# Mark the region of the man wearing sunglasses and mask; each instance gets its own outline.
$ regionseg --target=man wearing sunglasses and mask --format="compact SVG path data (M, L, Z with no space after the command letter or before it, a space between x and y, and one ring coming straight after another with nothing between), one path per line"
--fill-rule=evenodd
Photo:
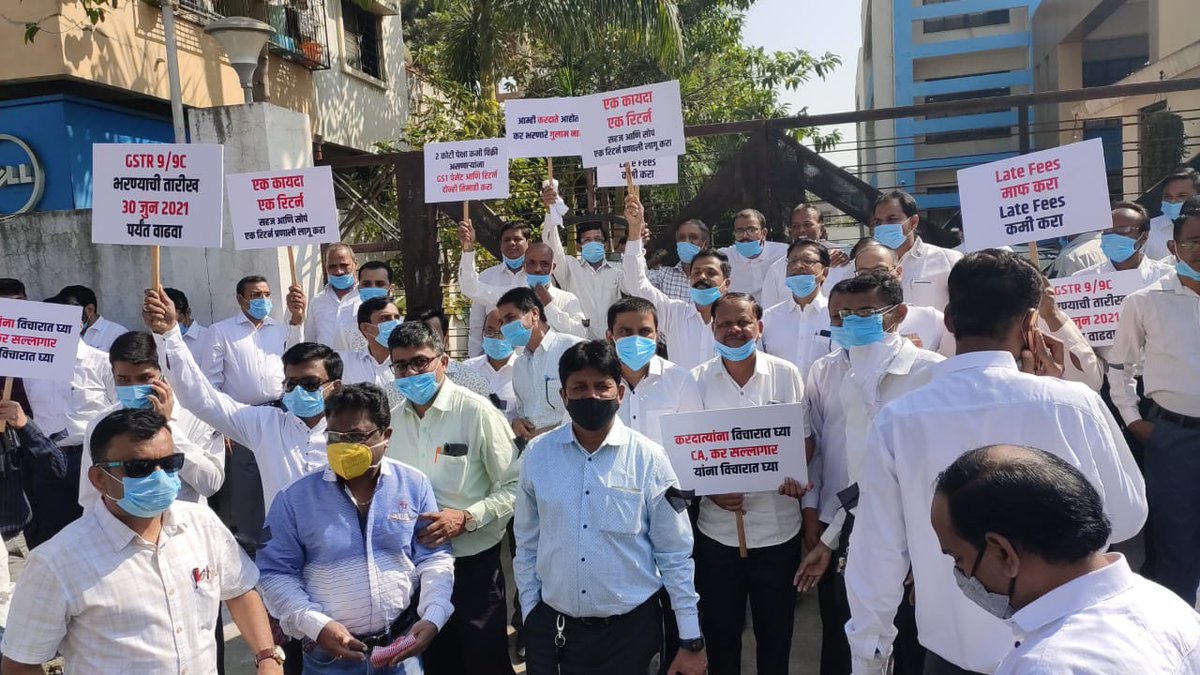
M254 589L259 573L218 518L206 507L175 500L181 486L179 475L187 460L173 446L167 419L151 409L123 409L112 413L98 423L91 434L88 481L100 497L82 517L32 552L15 591L2 649L4 675L41 675L43 663L62 653L68 675L119 672L216 674L218 648L212 636L222 600L256 659L258 675L278 675L282 670L263 605Z
M355 673L385 675L417 675L423 672L417 655L425 651L455 609L450 602L455 573L448 545L430 542L419 514L438 510L430 480L418 470L384 456L392 431L389 399L381 388L368 382L341 387L327 402L327 468L301 478L278 495L267 521L272 536L257 557L265 603L287 635L304 638L304 673Z
M508 653L505 583L501 567L500 544L513 511L519 473L516 446L507 420L491 401L451 381L445 374L449 361L440 333L421 321L409 321L393 330L388 340L396 388L407 400L393 411L388 456L428 474L439 507L419 511L418 520L426 524L418 538L428 548L451 544L454 556L454 613L425 656L425 671L431 675L513 675Z

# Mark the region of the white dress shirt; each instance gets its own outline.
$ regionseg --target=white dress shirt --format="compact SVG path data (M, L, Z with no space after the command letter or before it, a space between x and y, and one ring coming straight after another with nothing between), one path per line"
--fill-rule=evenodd
M916 237L914 244L899 260L899 264L902 269L901 283L904 299L909 305L931 306L943 312L948 302L948 290L947 283L949 274L954 265L963 257L962 253L923 242L920 237Z
M942 553L929 516L936 476L968 450L999 443L1033 447L1055 454L1080 469L1102 496L1114 543L1134 536L1143 525L1147 511L1144 482L1121 433L1099 396L1081 384L1020 373L1012 354L998 350L963 354L935 365L931 383L896 400L876 415L863 465L856 522L850 539L846 583L852 618L846 627L857 674L880 654L887 655L896 633L893 621L910 567L917 592L916 620L923 645L949 662L971 671L992 672L1011 645L1009 627L968 600L955 583L950 559Z
M278 400L282 397L284 376L281 356L289 348L303 340L303 327L282 324L269 316L256 328L243 312L210 326L211 348L204 358L198 362L204 373L216 389L232 397L235 401L249 405L258 405Z
M703 410L698 387L690 372L665 359L655 355L650 360L647 373L634 389L625 381L625 395L621 403L618 414L624 424L662 445L661 420L662 415Z
M908 304L906 317L899 326L896 332L901 335L908 337L915 336L921 340L921 348L949 357L955 355L956 343L953 334L945 329L944 312L933 307Z
M518 356L518 352L514 352L508 358L503 366L498 370L493 368L486 354L482 354L464 361L463 365L474 369L487 381L492 391L502 404L501 410L510 421L516 418L519 405L513 385L513 366Z
M804 384L798 369L790 363L761 351L755 351L754 373L744 387L739 387L729 374L721 357L715 357L694 369L691 373L698 383L704 410L716 410L804 402ZM743 508L747 548L759 548L783 544L798 534L801 527L800 503L797 499L772 492L746 494ZM708 498L701 500L697 526L703 534L725 546L738 547L735 514L719 507ZM809 424L804 420L804 437L810 436Z
M231 533L208 507L177 500L163 515L162 529L156 544L147 543L98 503L48 541L32 550L11 601L10 615L21 619L8 623L1 648L4 656L20 663L41 664L62 653L68 675L91 675L101 673L179 673L215 675L217 668L214 623L220 616L220 603L253 590L259 572L235 541Z
M819 293L806 306L801 307L792 297L766 310L763 318L762 347L767 353L785 360L796 366L802 377L806 376L811 365L834 348L830 335L830 318L827 299Z
M547 288L552 302L545 306L545 318L552 328L557 331L586 338L588 333L587 320L579 300L574 294L551 285ZM485 306L490 310L495 307L499 300L510 288L485 284L475 272L473 251L462 253L460 264L460 284L462 292L475 303Z
M1049 271L1050 276L1056 278L1068 277L1073 275L1078 271L1101 263L1107 260L1100 246L1101 233L1097 231L1085 233L1077 236L1064 246Z
M513 363L513 388L519 402L516 418L526 418L538 429L560 425L565 418L565 407L560 392L562 385L559 376L559 362L564 352L572 346L585 340L577 336L561 333L551 329L544 336L536 349L523 351Z
M1110 352L1110 392L1115 405L1127 425L1140 419L1134 374L1136 365L1144 362L1143 380L1145 396L1167 410L1181 415L1200 417L1200 362L1194 347L1200 322L1200 295L1183 286L1177 275L1171 275L1127 296L1122 305L1115 341Z
M381 364L365 347L363 349L338 353L343 363L343 372L342 381L343 385L359 383L371 383L379 386L390 395L396 391L393 385L396 376L392 370L390 358L385 359Z
M336 291L328 283L310 302L304 330L306 340L323 344L338 352L366 349L366 341L358 327L357 312L362 303L357 283L339 298Z
M176 327L156 339L161 354L165 355L168 365L167 375L178 402L199 419L253 452L259 468L265 508L268 512L276 495L298 478L328 465L326 450L326 421L324 417L312 428L297 416L275 407L246 405L219 391L208 381L193 360Z
M646 274L646 265L643 253L643 244L640 240L627 242L623 260L625 292L631 295L641 297L653 303L657 312L660 331L664 336L669 358L675 364L689 370L712 358L714 341L711 319L707 324L693 302L672 299L651 284Z
M202 325L198 322L194 320L183 335L185 341L197 362L201 361L211 348L210 337L210 328Z
M106 319L102 316L97 316L96 322L89 326L81 339L90 346L105 352L109 351L116 338L130 330L121 325Z
M1153 259L1143 251L1142 259L1136 269L1142 280L1142 288L1146 287L1164 278L1176 274L1173 266L1164 262ZM1086 268L1077 272L1071 276L1081 276L1113 273L1117 271L1112 262L1106 259L1103 263ZM1095 354L1107 365L1112 348L1112 345L1094 348ZM1135 375L1141 375L1141 364L1137 365Z
M87 423L99 412L116 402L114 381L107 353L90 346L81 340L78 344L76 360L72 380L68 382L34 379L23 380L35 423L48 437L65 430L66 436L57 443L62 447L74 446L82 444Z
M846 417L839 392L850 369L850 360L847 350L838 349L814 361L807 374L804 389L805 417L808 422L816 450L809 464L809 481L814 487L802 501L802 506L816 508L819 520L827 525L833 521L840 504L836 494L849 484L846 465ZM815 504L812 498L815 493Z
M1166 216L1160 215L1150 220L1150 230L1148 238L1143 249L1145 255L1153 259L1163 261L1174 258L1167 247L1167 242L1173 239L1173 221Z
M769 268L780 259L786 258L788 245L777 242L766 241L763 246L763 250L756 258L748 258L739 253L734 245L718 249L728 257L732 269L730 291L748 293L758 300L761 296Z
M479 273L478 277L480 283L490 286L508 289L527 285L527 277L522 266L514 271L502 262ZM495 307L473 301L469 314L469 325L468 348L469 356L474 357L482 354L482 337L486 316Z
M758 297L760 304L765 308L769 308L793 297L790 289L786 287L787 269L787 256L785 255L770 266L764 279L762 292ZM827 298L833 287L838 283L854 275L854 266L852 262L838 267L826 267L827 274L825 279L821 284L821 294Z
M606 336L608 308L620 299L623 275L621 267L605 259L595 266L579 258L566 256L559 230L562 225L562 218L552 209L547 212L542 231L543 241L552 249L556 267L555 276L565 289L576 296L589 323L586 338L593 340L604 340Z
M1072 675L1079 673L1133 674L1138 673L1200 674L1200 615L1171 591L1134 573L1121 553L1108 553L1108 565L1053 589L1016 612L1011 620L1017 646L1001 663L995 675Z

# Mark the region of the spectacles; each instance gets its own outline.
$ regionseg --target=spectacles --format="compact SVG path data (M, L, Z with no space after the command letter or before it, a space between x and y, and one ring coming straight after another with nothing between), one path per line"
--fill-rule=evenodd
M1140 237L1141 232L1140 228L1133 227L1131 228L1113 228L1109 230L1109 233L1120 235L1135 239Z
M756 226L749 228L735 228L733 232L735 236L755 236L761 231L761 227Z
M430 365L436 361L437 357L432 358L426 357L417 357L408 361L393 361L391 368L395 375L401 376L410 370L418 374L426 373Z
M801 267L811 269L822 265L822 262L818 259L788 259L786 264L790 267Z
M364 433L356 432L347 432L327 431L326 436L328 444L340 443L361 444L365 445L370 438L381 430L377 428L369 432Z
M851 316L855 316L861 318L868 318L872 316L887 313L899 305L895 304L880 309L864 308L851 310L847 309L838 311L837 315L843 320Z
M181 453L175 453L165 457L148 460L133 460L98 462L94 463L95 467L112 468L121 467L128 478L142 478L148 476L159 468L168 473L174 473L179 471L185 463L185 456Z
M299 386L310 392L315 392L320 390L329 381L314 377L309 378L286 378L284 381L284 390L289 392Z

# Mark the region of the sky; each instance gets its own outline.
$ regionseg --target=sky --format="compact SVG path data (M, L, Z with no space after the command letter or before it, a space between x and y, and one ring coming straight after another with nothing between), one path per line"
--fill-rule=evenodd
M751 46L759 46L769 51L786 51L800 48L815 54L830 52L841 57L843 63L826 80L814 79L796 91L781 91L781 99L790 104L790 111L794 114L806 105L810 114L855 110L855 90L856 64L861 43L860 13L862 4L857 0L758 0L747 13L742 42ZM829 154L829 159L841 165L851 165L856 161L853 150ZM853 125L841 125L843 147L852 148L856 130Z

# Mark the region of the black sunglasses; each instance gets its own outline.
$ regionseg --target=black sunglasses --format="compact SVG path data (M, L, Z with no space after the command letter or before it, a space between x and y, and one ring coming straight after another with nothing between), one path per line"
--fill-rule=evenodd
M151 475L156 469L161 468L168 473L178 472L184 466L185 456L181 453L175 453L168 456L151 460L135 460L96 462L93 466L108 468L123 468L125 475L131 478L141 478Z

